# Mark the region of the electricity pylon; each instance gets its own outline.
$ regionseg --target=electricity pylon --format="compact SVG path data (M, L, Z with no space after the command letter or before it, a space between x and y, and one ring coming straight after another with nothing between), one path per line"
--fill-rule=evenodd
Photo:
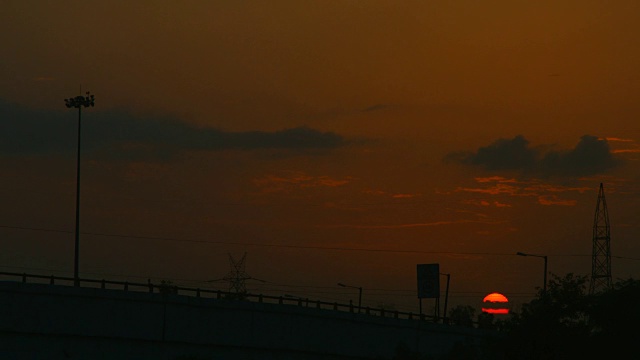
M245 284L246 280L252 279L245 271L246 251L239 261L235 261L235 260L231 254L229 254L230 268L230 272L222 279L229 283L229 292L239 294L246 294L246 286Z
M612 289L611 265L610 236L610 226L607 207L602 182L600 185L598 199L594 217L593 234L592 270L589 294L594 294L604 290Z

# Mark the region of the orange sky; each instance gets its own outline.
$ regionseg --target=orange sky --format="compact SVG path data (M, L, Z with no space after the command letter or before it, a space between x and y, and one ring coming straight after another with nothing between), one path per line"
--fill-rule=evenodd
M542 281L542 260L514 256L517 251L549 255L549 272L590 274L592 224L599 183L604 182L612 227L612 274L615 279L639 276L640 255L639 236L640 82L640 3L633 1L478 2L474 1L267 1L113 1L100 4L84 1L9 1L0 14L0 164L1 270L72 275L74 217L76 112L65 108L63 99L90 90L96 97L96 107L83 112L82 227L81 273L89 277L173 279L186 285L223 277L229 269L228 253L238 257L247 252L247 273L268 283L250 283L249 290L344 301L354 296L336 282L363 286L366 305L393 304L400 309L416 311L415 264L439 262L441 271L451 274L452 302L479 305L487 293L501 291L514 303L527 301Z

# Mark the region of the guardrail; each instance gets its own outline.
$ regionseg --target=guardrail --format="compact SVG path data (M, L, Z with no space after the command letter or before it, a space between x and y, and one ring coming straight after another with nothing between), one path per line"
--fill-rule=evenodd
M180 295L198 297L250 301L262 303L273 303L285 305L296 305L302 307L312 307L320 309L357 313L373 316L437 322L443 319L432 316L379 308L363 307L359 308L352 304L344 304L283 295L279 296L243 293L244 294L207 289L177 286L164 281L159 284L154 284L149 279L147 283L80 278L78 286L108 289L114 289L118 290ZM52 285L75 284L75 279L71 277L38 275L34 274L7 272L0 272L0 276L16 278L20 278L22 283L27 283L30 278L38 283L48 283Z

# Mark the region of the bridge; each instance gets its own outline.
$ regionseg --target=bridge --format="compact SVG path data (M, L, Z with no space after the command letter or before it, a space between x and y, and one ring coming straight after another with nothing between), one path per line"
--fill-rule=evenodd
M477 345L497 335L488 330L442 324L431 317L410 313L368 308L359 309L351 305L301 299L251 294L238 298L237 294L205 289L179 287L168 284L136 283L95 279L81 279L80 286L73 286L73 278L1 272L0 288L0 359L156 359L160 360L239 359L333 359L392 359L398 346L436 358L448 354L456 344Z

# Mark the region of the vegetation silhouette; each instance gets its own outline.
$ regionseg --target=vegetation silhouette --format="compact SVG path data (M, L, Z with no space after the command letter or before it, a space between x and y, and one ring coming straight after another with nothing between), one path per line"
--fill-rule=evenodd
M508 316L497 318L492 314L482 312L476 316L476 309L471 306L456 306L449 310L447 320L450 325L463 326L489 330L498 336L490 336L481 344L465 341L455 344L447 354L441 357L436 357L412 350L406 343L399 343L391 360L507 360L568 359L598 359L609 356L614 353L630 353L635 350L635 343L640 337L640 331L637 325L640 321L640 281L635 279L617 280L611 289L594 294L589 294L589 276L569 273L563 276L551 274L546 290L539 288L536 297L517 311L512 310ZM173 284L168 281L161 284L161 293L173 293ZM224 298L238 300L246 300L246 293L230 293Z
M497 330L500 336L489 339L482 347L475 347L459 344L452 349L447 359L490 359L494 360L509 359L591 359L607 357L614 353L628 353L635 352L635 343L640 337L638 325L640 321L640 281L632 279L620 280L613 284L613 288L596 294L588 294L588 277L571 273L562 277L552 274L546 292L539 288L535 299L523 305L519 312L512 311L508 319L496 321L492 314L480 314L475 322L471 321L475 312L472 308L461 306L450 309L450 320L452 324Z
M171 282L173 281L167 280L162 280L160 285L156 286L158 287L159 294L160 293L164 295L177 295L178 293L178 287Z
M474 326L474 318L476 309L469 305L464 306L460 305L455 307L454 307L449 311L449 315L448 319L450 324L455 325L465 326L472 327Z

